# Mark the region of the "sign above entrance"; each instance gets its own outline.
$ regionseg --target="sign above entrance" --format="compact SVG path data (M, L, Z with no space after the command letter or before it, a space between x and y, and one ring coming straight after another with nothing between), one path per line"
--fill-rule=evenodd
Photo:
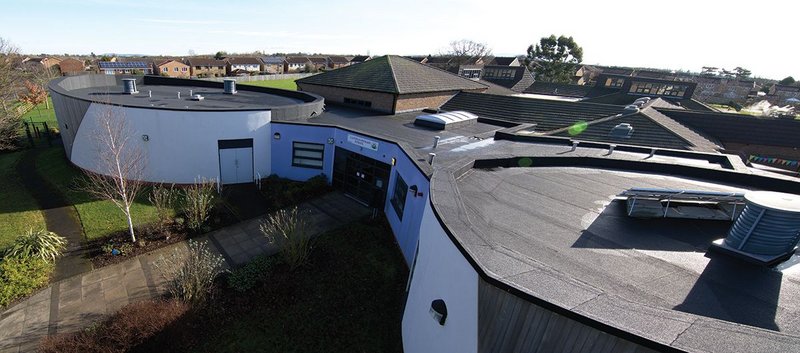
M359 136L353 135L348 135L347 138L348 142L361 147L370 149L377 152L379 143Z

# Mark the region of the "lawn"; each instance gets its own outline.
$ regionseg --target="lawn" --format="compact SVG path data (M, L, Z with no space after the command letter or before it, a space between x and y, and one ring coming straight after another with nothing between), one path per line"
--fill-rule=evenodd
M58 128L57 120L56 119L51 98L48 95L49 109L47 109L44 103L39 105L22 116L23 120L27 122L46 122L48 125L48 127L53 127Z
M19 159L24 154L24 150L18 152L6 153L0 154L0 249L10 244L19 235L31 228L36 229L45 229L45 224L42 212L38 209L38 205L32 197L21 184L15 171L15 166Z
M49 182L64 193L69 202L73 204L79 215L87 239L91 240L106 236L115 232L127 230L127 223L123 214L112 202L93 199L83 192L74 189L75 181L82 173L68 162L61 146L57 146L43 151L36 162L38 172ZM148 201L144 193L132 207L134 224L138 225L151 223L157 220L155 208Z
M297 90L297 86L294 79L285 79L281 80L271 80L253 81L243 82L239 84L246 85L251 85L263 87L267 87L283 89L290 90Z

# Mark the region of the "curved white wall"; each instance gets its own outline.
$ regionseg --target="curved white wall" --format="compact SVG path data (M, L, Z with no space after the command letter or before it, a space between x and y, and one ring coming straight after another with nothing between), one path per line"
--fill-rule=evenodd
M478 287L479 279L477 273L451 241L441 227L428 202L422 217L417 257L413 272L402 324L402 331L404 351L412 353L433 352L451 352L468 353L477 352L478 344ZM448 316L444 326L440 325L430 314L431 302L436 299L443 299L447 305Z
M219 180L218 140L253 138L253 149L254 171L266 176L270 175L270 125L271 115L269 111L182 111L121 107L122 114L115 115L114 119L125 119L132 135L131 141L142 147L146 160L144 180L152 182L191 183L198 177L213 178ZM92 103L85 115L76 134L71 153L71 161L79 167L96 172L97 146L93 135L96 133L98 117L109 107L103 104ZM142 140L142 135L148 135L149 141Z

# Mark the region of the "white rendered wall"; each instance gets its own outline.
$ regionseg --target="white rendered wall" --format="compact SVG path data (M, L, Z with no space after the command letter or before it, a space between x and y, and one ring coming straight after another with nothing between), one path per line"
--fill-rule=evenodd
M441 228L428 202L423 215L420 231L419 248L405 309L402 325L403 346L406 353L441 352L451 352L468 353L477 352L478 318L478 275ZM443 327L430 315L431 302L436 299L443 299L447 307L448 317Z
M125 119L131 132L131 141L142 148L146 160L144 181L152 182L191 183L198 177L212 178L219 180L218 140L253 138L253 170L265 177L269 175L271 170L270 135L270 111L239 111L215 112L181 111L124 107L115 119ZM89 108L79 128L72 148L71 161L78 166L87 170L96 171L97 149L94 137L99 113L108 108L105 104L92 103ZM142 140L142 135L148 135L148 141Z

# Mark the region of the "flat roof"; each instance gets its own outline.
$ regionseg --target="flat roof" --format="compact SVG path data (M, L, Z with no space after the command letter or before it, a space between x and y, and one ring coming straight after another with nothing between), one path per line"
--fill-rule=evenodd
M623 191L635 187L744 192L747 188L705 180L655 173L596 167L570 166L562 161L563 166L465 168L458 162L433 174L431 201L458 244L486 275L531 297L668 346L692 352L776 351L796 351L800 345L800 266L791 266L800 261L797 256L775 270L750 264L708 251L712 241L725 237L732 221L661 219L638 219L627 216L625 202L615 198Z
M234 95L224 94L222 89L193 86L174 86L137 84L138 94L122 94L122 86L106 86L85 88L69 91L72 96L88 100L106 102L133 107L160 108L190 110L258 110L304 103L302 100L289 97L257 92L239 90ZM197 101L191 99L190 90L192 94L200 94L205 99ZM177 92L181 93L179 100ZM152 96L148 96L151 91Z

